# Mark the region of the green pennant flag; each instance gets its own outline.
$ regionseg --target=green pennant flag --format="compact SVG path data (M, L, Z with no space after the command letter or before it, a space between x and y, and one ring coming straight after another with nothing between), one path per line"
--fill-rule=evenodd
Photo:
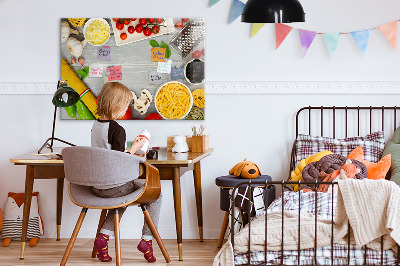
M210 0L209 7L211 7L215 4L221 0Z

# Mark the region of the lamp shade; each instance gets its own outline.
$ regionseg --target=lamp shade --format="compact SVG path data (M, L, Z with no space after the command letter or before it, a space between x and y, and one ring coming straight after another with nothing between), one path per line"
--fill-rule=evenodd
M305 22L305 16L303 8L301 4L298 0L249 0L245 5L242 14L242 22L253 23L280 23L301 22Z
M57 107L66 107L71 106L75 104L79 101L80 97L78 93L73 89L67 86L63 85L61 85L59 89L54 93L52 101L53 105Z

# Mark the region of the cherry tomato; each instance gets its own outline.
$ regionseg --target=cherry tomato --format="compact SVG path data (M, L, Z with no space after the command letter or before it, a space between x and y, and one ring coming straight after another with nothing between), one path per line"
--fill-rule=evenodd
M154 26L153 26L151 30L153 34L158 34L160 31L160 27L156 25Z
M148 22L152 24L155 23L155 19L153 18L148 18Z
M121 33L120 37L123 41L124 40L127 38L127 34L125 33Z
M118 30L122 30L124 28L124 24L119 22L116 23L116 27Z
M202 54L205 55L205 49L203 47L202 52Z
M114 23L115 22L119 22L120 20L120 18L113 18Z
M165 21L161 18L157 18L156 21L158 24L161 24Z
M132 115L132 108L129 106L124 116L120 117L119 120L127 120L131 119Z
M152 33L152 31L150 30L151 29L146 27L143 31L143 34L146 36L150 36Z
M124 24L127 25L130 23L130 19L126 19L126 17L123 21Z
M136 18L130 18L131 21L136 21L138 19Z
M175 23L175 27L179 29L183 27L183 25L182 21L179 21Z
M182 18L183 23L184 22L186 22L190 19L188 18Z
M139 22L141 25L146 25L147 24L147 20L145 18L141 18L140 17Z
M128 28L128 32L131 34L135 32L135 27L133 26L129 26Z
M195 50L192 54L193 58L197 59L200 58L201 54L202 53L198 50Z
M141 24L137 24L135 28L135 30L137 33L141 33L143 30L143 26Z

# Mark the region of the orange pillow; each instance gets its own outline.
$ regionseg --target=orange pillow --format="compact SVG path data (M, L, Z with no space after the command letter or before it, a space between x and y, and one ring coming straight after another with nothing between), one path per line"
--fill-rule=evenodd
M372 179L376 180L385 178L387 173L388 172L391 165L391 154L388 154L382 158L379 162L375 163L367 161L363 159L363 151L361 146L356 147L353 151L346 157L350 159L355 159L365 164L367 168L368 172L368 179Z

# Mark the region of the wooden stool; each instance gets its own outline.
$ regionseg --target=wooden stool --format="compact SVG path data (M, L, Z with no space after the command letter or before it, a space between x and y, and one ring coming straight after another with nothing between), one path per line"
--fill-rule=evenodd
M217 246L219 248L221 247L223 242L226 231L228 225L230 212L230 200L229 196L230 194L230 190L234 188L239 183L248 181L251 179L246 179L238 177L231 175L221 176L216 178L215 181L216 185L220 187L220 209L225 212L224 220L223 221L219 239ZM267 206L274 201L275 197L275 187L271 186L268 190ZM251 180L254 181L261 181L265 182L266 180L273 181L271 177L267 175L263 175Z

